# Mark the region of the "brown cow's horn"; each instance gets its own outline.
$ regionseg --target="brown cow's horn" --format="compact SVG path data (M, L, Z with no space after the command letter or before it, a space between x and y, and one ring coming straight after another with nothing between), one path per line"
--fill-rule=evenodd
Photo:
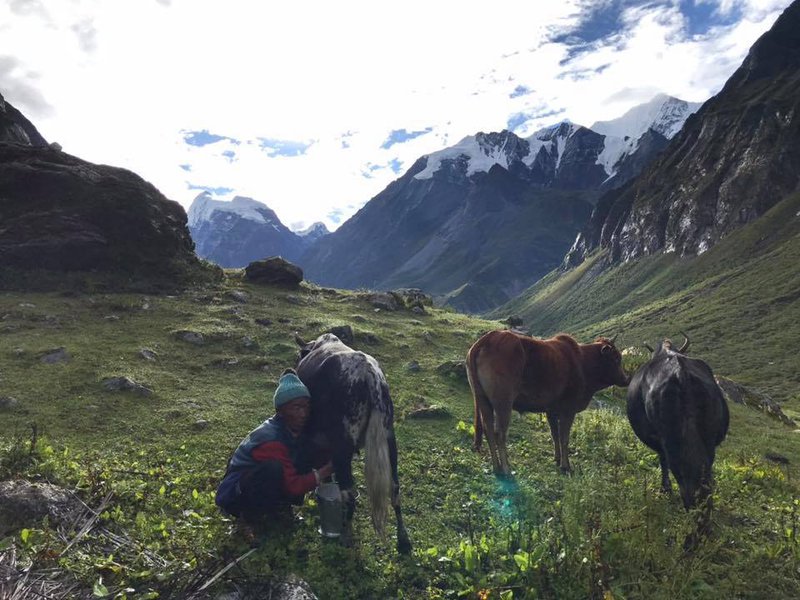
M618 337L618 333L615 333L613 337L611 338L610 338L609 342L612 344L614 344L617 337Z
M647 342L643 342L644 347L650 352L653 353L654 351L654 350Z
M295 332L294 335L295 342L299 345L297 346L303 347L308 343L304 341L303 341L298 332Z
M688 350L690 343L689 337L688 336L685 332L681 331L681 334L685 337L685 341L678 351L678 353L684 353Z

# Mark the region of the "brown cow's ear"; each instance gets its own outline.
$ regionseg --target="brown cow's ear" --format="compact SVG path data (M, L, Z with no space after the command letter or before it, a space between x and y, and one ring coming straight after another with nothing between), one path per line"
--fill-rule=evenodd
M604 343L601 348L601 354L606 354L612 351L612 347L610 344Z

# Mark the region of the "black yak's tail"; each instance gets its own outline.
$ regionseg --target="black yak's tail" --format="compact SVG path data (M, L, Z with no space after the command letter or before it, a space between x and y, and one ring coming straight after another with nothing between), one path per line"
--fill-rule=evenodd
M384 535L387 516L392 494L392 472L389 451L389 444L387 428L384 422L386 415L373 408L370 415L365 438L365 476L367 489L370 501L373 526L379 535Z

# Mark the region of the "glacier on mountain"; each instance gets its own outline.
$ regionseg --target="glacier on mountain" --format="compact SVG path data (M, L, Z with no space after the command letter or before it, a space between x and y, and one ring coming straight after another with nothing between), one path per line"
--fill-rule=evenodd
M413 177L418 180L429 179L441 168L443 161L466 158L468 177L478 172L488 172L492 166L497 165L507 169L517 159L530 168L543 150L547 156L555 157L555 169L559 169L569 138L582 127L566 120L538 131L524 140L528 145L528 153L518 156L519 144L511 144L512 137L519 141L514 134L506 131L499 134L487 134L481 133L463 138L455 145L427 155L427 166ZM589 129L604 136L603 148L597 155L596 164L601 165L610 179L616 174L616 170L622 159L635 153L639 145L640 138L651 128L669 140L680 130L687 118L699 108L702 103L691 103L660 93L650 101L631 109L619 118L607 121L598 121Z

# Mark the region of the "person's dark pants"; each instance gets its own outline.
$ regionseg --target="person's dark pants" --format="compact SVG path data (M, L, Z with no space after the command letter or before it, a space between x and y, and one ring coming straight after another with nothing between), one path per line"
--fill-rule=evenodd
M287 510L290 504L300 505L303 501L303 496L290 497L283 492L283 466L279 461L271 460L262 462L256 467L239 472L230 473L224 478L217 491L216 502L219 506L232 515L251 521L267 514L273 514Z

